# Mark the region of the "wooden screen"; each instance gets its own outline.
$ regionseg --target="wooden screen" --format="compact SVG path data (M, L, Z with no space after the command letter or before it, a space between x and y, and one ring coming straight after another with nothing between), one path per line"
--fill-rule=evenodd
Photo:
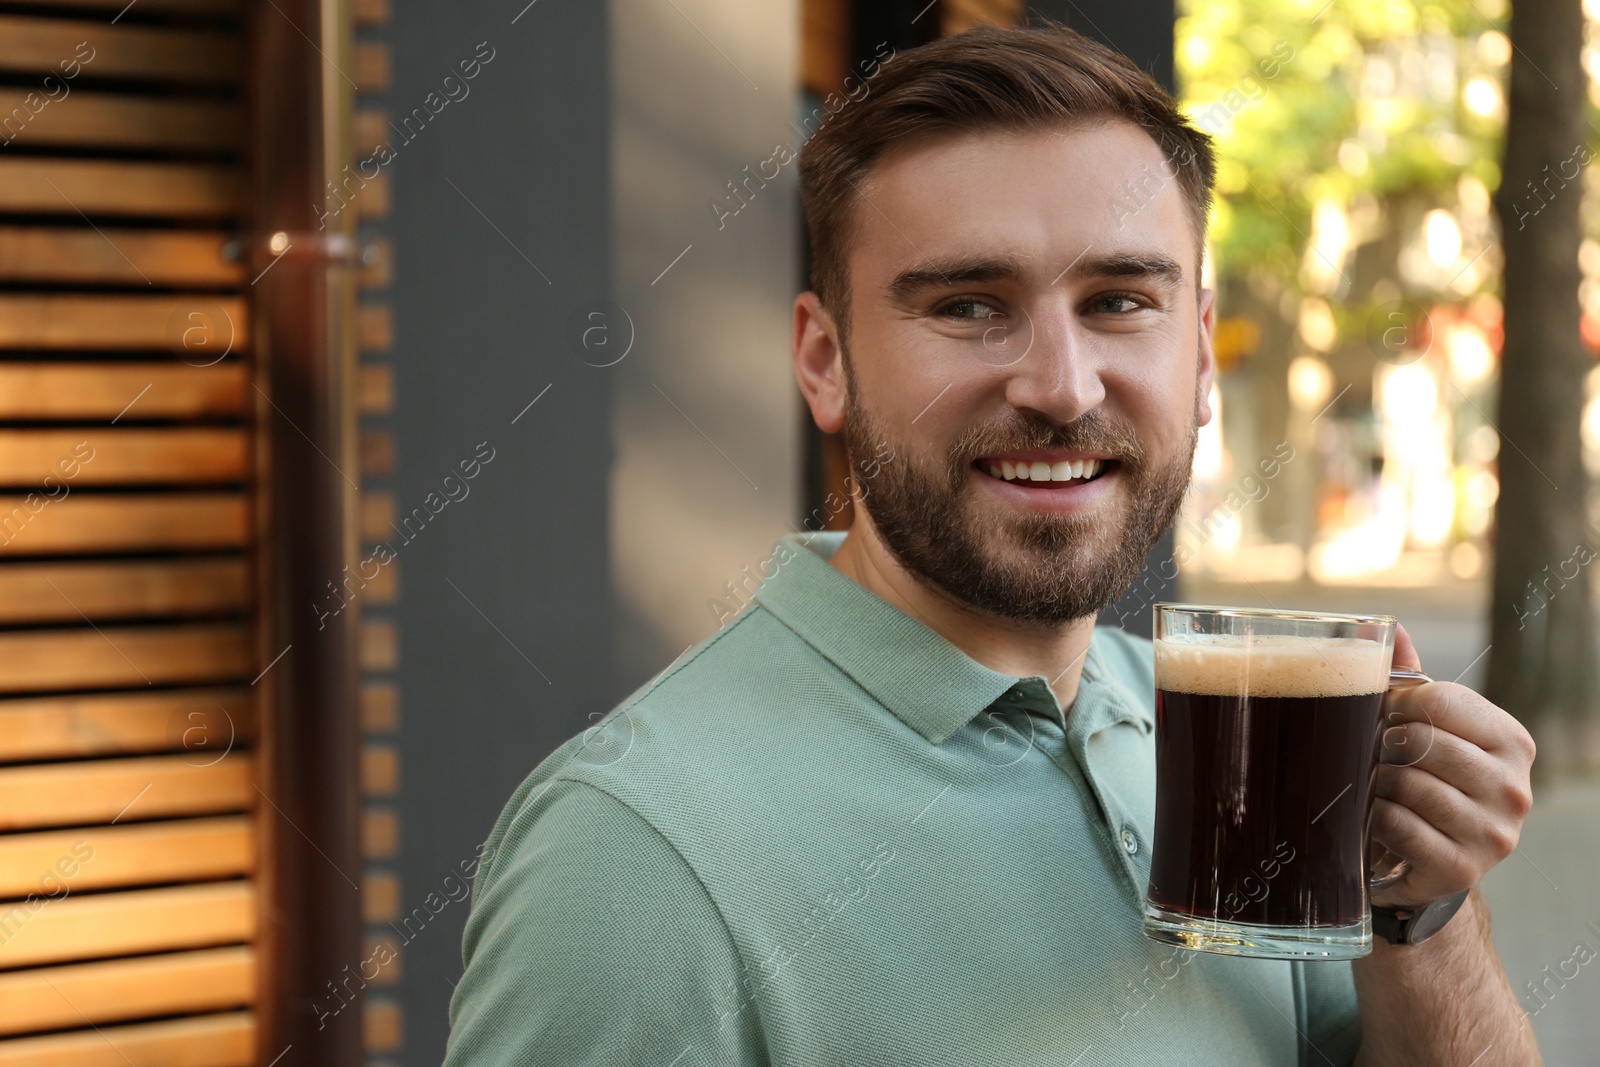
M233 247L244 209L241 9L227 0L34 0L0 7L0 1066L240 1065L254 1062L256 788L254 783L255 679L267 665L256 649L254 495L256 394L250 352L251 279Z

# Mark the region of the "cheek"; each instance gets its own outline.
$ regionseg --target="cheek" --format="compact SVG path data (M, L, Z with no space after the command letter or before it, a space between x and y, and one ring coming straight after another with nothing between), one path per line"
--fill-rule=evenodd
M1141 368L1136 372L1105 379L1107 403L1114 404L1132 423L1135 431L1153 457L1170 455L1188 447L1195 423L1195 373L1192 365L1184 361L1169 361L1159 367Z
M865 403L881 419L892 423L899 432L919 432L952 398L970 389L986 368L963 352L954 350L949 339L930 338L913 323L896 320L872 325L850 339L855 378Z

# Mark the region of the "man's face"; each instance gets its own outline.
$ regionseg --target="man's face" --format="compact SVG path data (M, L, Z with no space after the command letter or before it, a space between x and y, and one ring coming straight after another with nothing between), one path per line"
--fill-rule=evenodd
M849 265L851 316L844 362L848 395L844 433L868 515L889 550L907 570L969 605L1014 620L1054 624L1095 614L1132 583L1146 554L1173 519L1188 483L1197 431L1209 418L1211 292L1197 293L1195 238L1179 185L1153 139L1130 123L1115 122L1073 129L953 135L914 142L886 155L861 185ZM887 455L894 454L868 478L870 457Z

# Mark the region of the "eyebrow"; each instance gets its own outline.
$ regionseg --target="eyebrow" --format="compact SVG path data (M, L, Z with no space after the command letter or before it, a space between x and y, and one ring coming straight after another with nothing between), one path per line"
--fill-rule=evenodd
M1100 256L1082 255L1059 274L1057 280L1064 276L1075 279L1090 278L1140 278L1149 279L1174 288L1183 282L1184 272L1180 264L1168 257L1153 253L1114 253Z
M1012 256L992 257L959 257L942 261L924 259L922 267L901 271L885 288L891 298L907 301L930 289L953 287L961 284L1000 281L1019 281L1024 273L1020 259Z
M902 271L884 287L892 299L908 301L929 290L954 287L964 284L1000 281L1019 282L1023 276L1022 261L1018 257L1004 255L992 257L957 257L941 261L924 258L922 265ZM1087 278L1150 279L1170 288L1182 284L1185 272L1177 262L1163 255L1151 253L1120 253L1090 255L1085 251L1056 277L1056 283L1066 276L1076 280Z

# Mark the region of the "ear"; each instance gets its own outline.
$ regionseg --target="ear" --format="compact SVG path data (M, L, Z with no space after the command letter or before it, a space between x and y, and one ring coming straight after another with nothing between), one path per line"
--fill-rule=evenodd
M1198 426L1205 426L1211 422L1213 414L1209 401L1215 373L1214 332L1215 294L1212 289L1201 289L1199 296L1199 351L1197 388L1199 395L1199 409Z
M844 427L847 388L844 376L842 353L837 341L837 329L833 319L814 292L807 291L797 297L794 307L793 357L797 382L819 429L826 433L837 433Z

